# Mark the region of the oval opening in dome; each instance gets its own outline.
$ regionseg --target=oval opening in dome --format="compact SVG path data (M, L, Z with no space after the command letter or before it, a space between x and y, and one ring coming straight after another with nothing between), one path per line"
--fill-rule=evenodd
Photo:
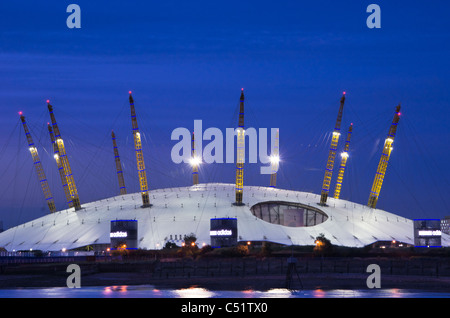
M326 221L328 217L326 213L317 208L299 203L276 201L271 201L267 202L263 202L256 204L250 208L254 216L273 224L277 224L290 227L308 227L320 224Z

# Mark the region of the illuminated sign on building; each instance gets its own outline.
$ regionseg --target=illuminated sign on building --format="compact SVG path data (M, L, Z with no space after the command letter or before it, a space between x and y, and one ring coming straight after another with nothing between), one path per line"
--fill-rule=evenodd
M115 232L111 232L110 235L111 238L120 238L127 237L127 232L122 231L119 231Z
M137 249L138 247L137 234L138 224L137 220L111 220L110 237L110 241L111 249Z
M440 219L414 219L414 245L417 247L441 247L441 236L442 232L440 226Z
M211 230L210 233L211 236L231 236L232 234L232 230L223 229L221 230Z
M419 230L418 233L419 236L441 236L441 233L443 233L439 230Z
M210 231L211 247L224 247L233 246L237 245L237 218L214 218L210 220Z

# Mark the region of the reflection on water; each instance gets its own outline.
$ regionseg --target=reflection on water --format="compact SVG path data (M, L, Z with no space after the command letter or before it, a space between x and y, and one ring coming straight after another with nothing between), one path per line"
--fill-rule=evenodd
M212 292L206 289L200 288L191 287L191 288L184 289L180 289L172 291L173 295L172 297L177 298L214 298L214 292Z
M241 291L214 291L202 288L195 287L179 289L158 289L151 285L130 286L124 285L118 286L96 287L85 287L74 289L62 287L48 288L32 288L0 289L0 298L128 298L233 298L381 298L450 298L450 292L443 293L435 292L428 292L417 290L389 289L343 290L345 289L325 290L318 289L314 290L304 290L296 292L292 292L286 289L273 289L266 291L247 290Z

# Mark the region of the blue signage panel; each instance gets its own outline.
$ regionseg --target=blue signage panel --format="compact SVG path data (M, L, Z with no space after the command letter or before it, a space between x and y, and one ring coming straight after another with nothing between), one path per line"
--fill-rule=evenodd
M237 218L214 218L210 220L210 231L211 247L226 247L233 246L237 245Z
M111 249L137 249L138 247L137 232L138 228L138 224L137 220L112 220L110 230L110 239Z
M441 234L440 219L414 219L414 245L417 247L441 247Z

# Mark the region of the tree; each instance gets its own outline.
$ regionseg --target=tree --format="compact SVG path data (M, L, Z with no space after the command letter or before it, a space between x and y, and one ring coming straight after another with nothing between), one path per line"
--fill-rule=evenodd
M323 254L321 255L328 253L332 250L332 245L330 240L326 238L324 234L322 233L321 233L316 237L315 242L315 246L313 250L316 253Z
M183 245L180 251L179 251L182 256L185 257L190 257L194 256L194 253L198 251L199 248L198 247L195 243L197 239L194 233L190 233L190 234L185 236L184 239Z
M174 243L169 241L167 241L164 247L164 249L174 249L179 247Z
M195 246L195 243L197 239L194 233L190 233L190 234L185 236L184 238L184 242L185 246L193 246L191 247Z

